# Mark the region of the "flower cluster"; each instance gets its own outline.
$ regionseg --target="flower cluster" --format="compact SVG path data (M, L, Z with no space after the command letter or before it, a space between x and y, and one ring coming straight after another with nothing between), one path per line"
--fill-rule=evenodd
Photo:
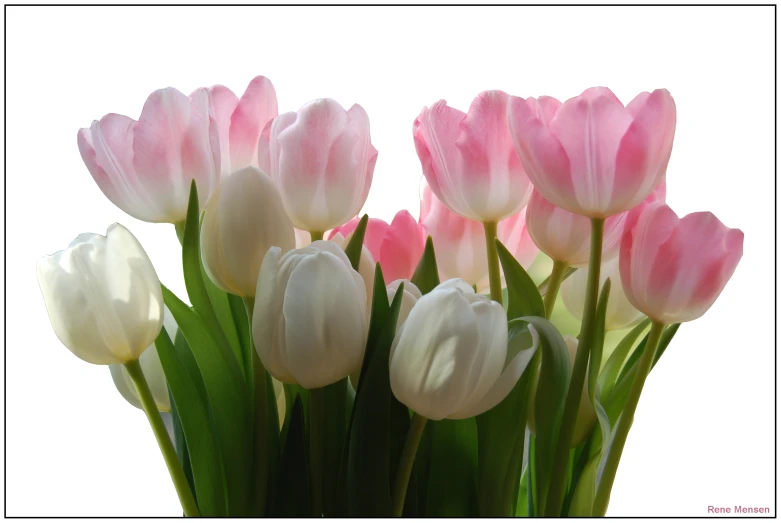
M359 215L369 193L378 152L371 143L369 117L359 104L346 110L331 98L311 101L297 111L279 114L275 91L269 79L256 77L240 98L224 86L197 89L188 96L170 87L151 93L137 120L111 113L78 132L78 146L86 167L106 197L133 218L176 225L190 306L161 285L144 248L124 226L113 224L104 236L83 233L65 250L39 260L38 277L53 329L64 345L86 362L108 365L117 388L129 402L147 412L186 516L437 516L441 507L465 505L458 515L604 515L622 451L645 380L681 324L703 316L721 292L741 259L743 235L705 211L680 218L665 204L666 176L676 125L676 105L666 89L642 93L625 105L606 87L591 88L563 103L551 97L519 98L498 90L479 93L466 114L440 101L421 110L411 129L422 172L419 219L401 209L390 222ZM582 324L579 337L561 336L551 312L560 293L567 310ZM434 482L451 482L449 460L475 471L462 501L464 488L426 488ZM526 272L541 254L554 262L549 279L536 283ZM609 356L604 332L631 328ZM168 436L159 412L172 412L173 439Z

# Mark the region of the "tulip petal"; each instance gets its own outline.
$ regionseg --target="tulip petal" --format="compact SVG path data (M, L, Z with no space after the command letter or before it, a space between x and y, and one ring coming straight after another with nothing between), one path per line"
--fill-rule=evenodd
M418 224L408 211L404 210L397 213L384 235L382 244L376 257L379 260L386 278L391 281L399 279L407 279L411 278L423 253L425 246L425 239Z
M267 123L275 118L278 113L277 102L275 90L270 80L262 76L258 76L253 79L238 102L230 119L230 164L233 171L252 165L257 167L258 143L262 132Z

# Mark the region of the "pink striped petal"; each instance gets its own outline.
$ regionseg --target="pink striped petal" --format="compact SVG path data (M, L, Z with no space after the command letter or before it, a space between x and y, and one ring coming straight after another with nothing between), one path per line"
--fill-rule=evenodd
M261 133L269 120L274 119L278 114L277 102L275 90L271 82L266 77L258 76L251 81L238 103L231 117L229 134L230 138L231 167L234 171L250 165L257 166L258 144Z

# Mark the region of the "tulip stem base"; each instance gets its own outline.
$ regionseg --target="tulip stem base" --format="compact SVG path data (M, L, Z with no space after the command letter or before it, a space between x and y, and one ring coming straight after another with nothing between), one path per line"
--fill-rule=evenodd
M312 508L314 517L323 517L323 465L324 443L325 407L325 392L324 388L310 389L310 453Z
M124 364L134 384L143 409L151 426L175 487L183 510L186 517L199 517L199 511L183 469L178 459L177 454L155 402L138 360L133 360Z
M323 240L324 236L324 232L320 231L309 231L311 239L311 243L312 242L320 240Z
M592 515L604 516L608 506L611 490L626 441L631 427L638 402L647 377L652 367L662 333L665 327L663 323L652 322L645 347L636 368L636 373L628 395L626 404L617 424L612 442L606 460L600 483L594 500Z
M566 476L571 444L590 355L594 339L596 310L599 288L604 222L603 218L591 218L591 239L589 263L582 326L576 355L568 390L556 448L554 455L552 472L543 513L549 517L559 517L566 488Z
M548 282L544 297L544 304L546 319L550 319L558 294L561 283L568 267L567 262L554 261L552 270Z
M502 287L499 258L496 245L497 231L497 222L491 221L483 222L485 233L488 267L489 271L490 293L492 300L502 304Z
M411 420L410 427L407 434L394 484L393 495L393 514L396 518L402 516L406 493L417 449L426 425L428 419L414 412Z

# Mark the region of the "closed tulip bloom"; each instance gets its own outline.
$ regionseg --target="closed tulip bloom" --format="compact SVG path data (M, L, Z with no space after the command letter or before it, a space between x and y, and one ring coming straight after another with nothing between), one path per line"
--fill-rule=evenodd
M423 253L425 245L425 236L421 227L407 210L401 210L396 215L389 226L384 220L372 218L368 220L364 238L364 244L368 249L374 260L380 263L386 281L390 281L411 278ZM355 230L360 220L357 216L345 224L333 230L328 236L333 236L340 232L343 236L351 235Z
M506 397L524 370L516 358L505 368L508 340L506 315L502 306L486 297L478 294L463 280L449 280L441 284L429 293L417 300L407 318L396 334L390 353L390 382L393 395L415 412L428 419L463 419L477 415L490 409Z
M370 141L369 119L363 108L356 104L346 111L333 99L319 99L304 105L297 113L291 112L280 115L267 127L259 144L259 164L268 166L269 173L279 188L286 209L295 227L309 231L324 232L345 223L359 212L367 198L378 153Z
M139 363L146 379L155 402L159 411L164 412L171 412L171 407L167 381L162 367L155 343L153 343L139 356ZM136 389L124 365L112 363L109 367L113 381L117 389L126 401L138 409L142 408ZM178 327L169 310L165 306L163 325L169 337L174 341Z
M628 210L639 204L663 179L671 153L676 121L675 104L668 90L662 89L639 94L625 107L608 88L598 87L586 90L579 96L562 103L550 97L524 99L513 97L509 103L508 114L509 126L517 152L536 190L552 204L574 213L595 218L605 218Z
M549 202L535 189L526 210L526 222L530 236L539 249L552 259L574 267L587 267L589 262L591 227L590 218L570 212ZM602 246L602 261L617 257L627 213L621 213L605 219ZM643 201L647 203L665 201L666 185L663 179L658 187Z
M252 325L253 336L259 357L268 371L281 382L300 385L309 389L322 387L336 382L358 369L362 359L367 337L366 290L361 276L353 270L347 257L339 246L332 242L319 240L304 248L292 250L283 255L280 248L272 247L266 255L261 266Z
M484 228L481 223L463 217L453 212L438 199L428 185L422 182L420 222L426 234L432 237L437 259L437 265L442 279L461 278L482 292L489 287L489 279ZM497 237L515 257L524 268L528 269L538 254L538 250L531 239L525 223L525 213L522 211L499 222Z
M37 266L38 279L52 326L60 341L78 357L92 364L124 363L137 359L159 334L163 320L163 301L160 283L148 256L135 237L121 225L115 224L108 228L106 236L88 233L81 234L64 250L40 259Z
M651 204L639 208L629 214L621 244L619 259L621 281L629 302L654 321L667 324L690 321L699 318L710 308L734 272L743 252L743 231L726 227L710 212L692 213L680 219L666 204Z
M361 252L361 256L359 261L358 272L363 280L366 290L366 294L367 314L370 314L374 288L374 281L376 269L376 263L374 258L365 244L363 244ZM346 248L353 234L350 234L346 237L339 233L330 236L330 241L336 244L343 250Z
M635 325L646 316L634 308L627 298L621 284L618 257L613 258L601 264L599 289L601 289L609 277L611 281L611 286L606 310L605 323L606 330L619 330ZM587 270L578 270L561 284L561 293L564 304L569 312L579 320L582 321L587 282Z
M472 103L467 114L448 106L443 99L428 108L424 108L414 123L413 134L415 145L425 176L435 195L452 211L464 217L480 222L501 220L520 211L527 203L532 187L521 162L515 153L507 122L507 107L510 97L502 91L486 91L479 94Z
M405 322L414 306L422 296L422 294L418 287L405 278L391 282L386 288L389 302L393 301L400 285L403 283L403 294L397 321L397 329Z
M268 176L255 167L247 167L228 176L216 190L207 206L201 230L201 250L204 267L209 278L219 287L227 292L244 297L254 296L257 285L258 273L264 257L271 246L281 247L283 253L295 247L295 238L292 224L286 214L276 187Z

